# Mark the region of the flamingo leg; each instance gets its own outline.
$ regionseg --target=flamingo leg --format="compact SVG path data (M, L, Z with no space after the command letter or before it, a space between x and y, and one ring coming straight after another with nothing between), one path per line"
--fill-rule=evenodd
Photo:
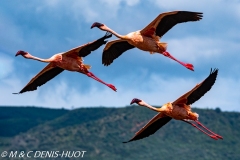
M201 126L208 131L213 134L217 137L221 139L223 139L223 137L215 133L206 127L201 123L199 121L195 120L196 123Z
M184 63L178 60L172 56L169 52L165 51L161 53L163 54L163 55L169 58L174 60L175 61L176 61L187 68L188 69L194 71L194 66L193 65L188 63Z
M110 84L108 84L103 81L97 77L91 72L87 71L87 73L84 73L89 77L90 77L99 82L107 86L113 90L116 91L117 90L114 85Z
M191 125L199 130L210 137L216 140L218 140L218 137L215 135L210 134L206 132L195 124L185 120L181 120L189 124L191 124Z

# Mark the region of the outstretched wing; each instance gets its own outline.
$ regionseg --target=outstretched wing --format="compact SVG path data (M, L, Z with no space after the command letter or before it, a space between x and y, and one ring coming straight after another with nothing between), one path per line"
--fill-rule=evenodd
M174 100L173 104L184 104L182 103L189 105L193 104L195 102L201 98L205 93L209 91L214 84L218 73L218 69L214 69L213 72L211 68L210 74L204 81L199 84L198 84L191 90L185 94L183 95L175 101Z
M155 31L155 34L160 37L161 37L169 30L174 26L179 23L187 22L192 21L198 21L202 19L202 13L198 12L182 11L174 11L172 12L166 12L159 15L146 27L143 30L139 31L143 34L147 34L150 32Z
M23 93L29 91L33 91L37 89L37 87L38 87L44 84L48 81L50 80L62 72L64 69L58 67L54 67L51 63L49 64L40 72L34 77L31 80L19 93L15 93L13 94L18 94Z
M151 119L142 129L137 132L133 138L126 142L122 142L125 143L126 143L137 140L142 139L149 136L153 134L159 129L171 120L172 118L162 113L159 113Z
M93 51L97 49L104 44L105 44L108 42L104 40L108 38L109 38L113 35L111 33L107 32L104 36L95 41L91 42L88 43L74 48L62 54L69 56L73 56L74 57L76 55L80 57L84 57L88 55Z
M114 40L107 43L104 49L102 57L102 64L106 66L110 65L113 61L113 60L117 58L124 52L130 49L134 48L134 46L130 44L125 40L117 39L119 40Z
M103 37L93 42L87 44L83 46L79 52L79 56L82 57L84 57L90 54L92 50L93 51L97 49L104 44L105 44L108 42L104 40L108 38L109 38L113 35L111 33L107 32Z

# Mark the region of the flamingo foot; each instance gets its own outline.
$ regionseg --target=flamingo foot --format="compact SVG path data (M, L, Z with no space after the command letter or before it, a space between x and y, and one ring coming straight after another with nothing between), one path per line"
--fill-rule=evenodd
M117 91L117 90L114 85L110 84L107 84L108 87L115 91Z
M161 53L163 54L163 55L179 63L188 69L194 71L194 66L193 65L188 63L184 63L178 60L172 56L171 55L169 52L165 51Z
M116 91L117 90L114 85L105 83L105 82L98 78L92 73L87 71L87 73L84 73L89 77L90 77L103 84L107 86L113 90Z
M223 139L223 137L213 132L206 127L198 121L194 121L198 123L197 124L201 126L211 133L217 138L219 139Z
M209 136L213 139L218 140L218 139L215 135L211 135Z
M222 137L216 134L208 129L204 126L198 121L194 121L197 122L198 125L195 124L189 121L185 120L182 120L185 122L192 125L192 126L196 128L202 132L207 135L211 138L217 140L220 138L221 140L222 138ZM211 133L208 133L198 126L201 126L209 132Z
M191 64L188 63L184 65L187 69L194 71L194 66Z
M216 134L215 136L218 138L223 139L223 137L219 135Z

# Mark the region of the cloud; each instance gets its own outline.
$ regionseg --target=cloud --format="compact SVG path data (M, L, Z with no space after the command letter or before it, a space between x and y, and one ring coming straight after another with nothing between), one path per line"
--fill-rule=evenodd
M198 1L185 0L179 1L167 0L169 1L165 0L164 2L161 0L152 0L151 2L157 5L157 6L166 10L191 10L206 12L215 12L216 9L223 9L222 12L230 12L234 11L235 12L239 6L238 1L233 1L229 2L228 0L214 0L210 1L206 0ZM214 10L211 8L214 7ZM207 5L208 7L205 6Z
M17 79L8 79L7 81L8 87L1 85L1 105L32 106L40 106L56 108L60 108L62 107L70 109L73 107L105 106L110 107L122 107L128 105L133 98L139 98L144 100L150 104L159 106L168 102L172 102L185 93L190 90L198 83L205 79L206 75L200 79L196 79L192 78L188 79L180 78L169 78L155 74L151 74L148 80L144 80L144 84L142 79L135 79L135 75L131 77L123 83L123 77L120 81L116 80L113 82L118 89L117 93L108 88L94 81L90 81L92 82L87 92L81 92L81 88L76 89L72 84L69 84L60 79L57 83L52 82L48 85L45 84L36 91L26 93L18 95L13 95L9 92L18 90L24 85ZM195 102L192 106L200 108L214 108L218 107L226 111L240 111L239 107L235 104L239 103L240 92L236 92L240 89L239 85L240 81L229 78L218 77L215 84L210 91L203 96L199 101Z
M238 87L240 76L237 72L240 68L239 44L240 36L237 31L240 24L239 11L240 6L237 1L216 0L210 1L205 0L197 2L189 0L177 1L166 0L156 1L122 0L112 1L108 0L90 1L49 1L27 1L15 2L13 6L7 1L0 1L0 48L1 54L0 63L0 75L1 79L0 102L4 105L30 105L52 107L58 108L63 106L67 108L71 106L125 106L135 97L141 98L152 104L158 105L175 99L203 80L211 67L219 68L219 77L212 90L193 105L199 107L220 107L224 110L237 110L239 93L235 91ZM108 67L104 67L101 63L102 47L84 59L86 64L92 65L91 71L104 80L115 84L118 89L116 93L105 86L76 73L64 72L35 91L19 95L14 95L10 93L18 91L37 73L46 65L42 63L23 59L22 57L12 58L18 49L22 49L42 58L50 57L55 53L62 52L94 40L105 34L97 29L90 30L90 26L93 22L98 21L106 24L117 32L123 34L143 28L159 14L170 10L186 10L203 12L204 16L200 22L180 24L172 28L161 40L168 43L168 51L179 60L194 64L195 72L189 71L172 60L158 54L151 55L138 49L132 49L123 54ZM112 39L116 39L113 35Z
M0 79L4 79L5 78L9 75L13 73L14 70L13 65L13 59L6 55L0 52L0 58L1 56L0 61Z
M0 11L0 32L1 30L0 39L0 50L9 51L15 51L13 50L17 48L17 46L22 46L24 45L24 41L22 39L22 33L12 20L5 15L5 14ZM12 45L11 46L11 47L8 46Z
M102 19L106 20L107 19L116 18L118 12L122 7L128 6L126 7L133 6L139 3L139 0L117 0L113 1L109 0L102 0L96 1L92 0L86 1L76 1L72 0L66 1L52 1L44 0L46 1L42 1L41 8L42 9L37 9L40 11L49 10L49 8L56 10L63 10L62 14L64 14L70 16L76 20L77 21L83 18L84 18L85 22L92 23L96 20L98 19ZM67 8L65 7L68 6Z
M217 58L222 56L226 56L226 52L228 56L238 56L238 53L233 51L240 50L240 47L238 43L230 40L220 39L218 39L214 37L193 37L189 36L184 38L179 39L175 39L173 38L168 40L168 51L171 53L184 60L187 60L195 64L203 62L198 60L200 59L205 60L209 60Z
M138 4L139 2L139 0L118 0L114 1L108 0L100 0L104 3L105 3L111 7L119 6L121 2L123 2L127 4L128 6L132 6Z

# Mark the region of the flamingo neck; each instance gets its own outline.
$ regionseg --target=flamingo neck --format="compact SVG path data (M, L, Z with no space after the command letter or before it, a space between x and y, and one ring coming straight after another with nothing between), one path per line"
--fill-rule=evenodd
M53 60L51 58L49 59L43 59L30 55L32 54L26 53L28 54L22 55L22 56L27 59L31 59L43 62L48 63L49 63Z
M148 108L157 112L160 112L161 110L161 108L157 108L150 105L146 103L143 103L143 107L144 106Z
M50 63L52 61L49 59L43 59L36 57L31 58L41 62Z
M102 27L102 30L107 31L111 33L117 37L121 39L127 39L127 37L119 34L108 27L106 25L103 29Z
M41 62L50 63L52 61L49 59L43 59L36 57L32 56L32 58L30 58Z

